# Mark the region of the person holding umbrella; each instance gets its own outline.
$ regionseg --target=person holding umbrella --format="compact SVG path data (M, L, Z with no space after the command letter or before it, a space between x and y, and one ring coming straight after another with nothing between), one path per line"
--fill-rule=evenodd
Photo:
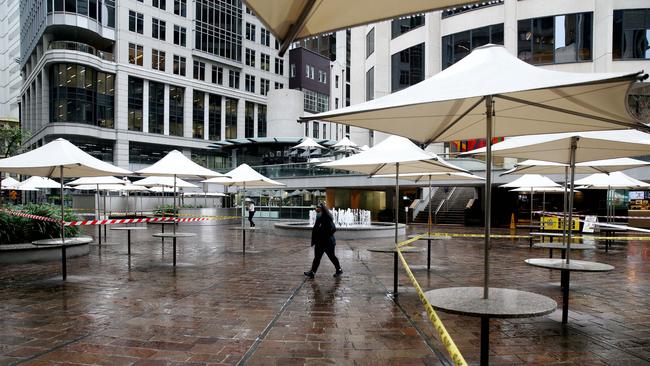
M254 224L253 219L255 212L255 206L251 199L250 198L246 198L245 201L248 202L247 208L248 212L248 219L251 228L255 227L255 222Z
M310 271L304 272L305 276L313 279L320 263L323 254L326 254L335 267L336 271L333 277L339 277L343 273L338 259L335 254L335 249L336 241L334 235L336 228L334 224L332 215L324 203L320 202L316 208L317 218L312 230L311 246L315 246L315 254Z

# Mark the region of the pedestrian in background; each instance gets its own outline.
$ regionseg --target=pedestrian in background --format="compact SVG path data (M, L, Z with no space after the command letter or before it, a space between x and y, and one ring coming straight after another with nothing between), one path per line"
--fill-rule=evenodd
M247 198L248 203L247 207L248 213L248 219L250 226L251 227L255 227L255 222L254 224L253 219L255 212L255 206L253 202L249 199Z
M315 250L315 254L312 265L311 270L303 273L310 278L314 278L320 263L323 254L326 254L334 266L336 270L334 277L338 277L343 273L338 259L335 254L336 241L334 235L336 228L331 214L324 203L320 202L316 208L317 217L314 225L312 231L311 246L314 246Z

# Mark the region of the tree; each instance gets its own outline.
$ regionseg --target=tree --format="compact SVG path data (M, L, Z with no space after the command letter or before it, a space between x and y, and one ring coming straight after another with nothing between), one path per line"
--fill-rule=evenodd
M21 129L20 127L12 127L8 128L0 128L0 154L2 154L2 157L7 157L15 155L18 151L24 141L28 140L30 136L30 133Z

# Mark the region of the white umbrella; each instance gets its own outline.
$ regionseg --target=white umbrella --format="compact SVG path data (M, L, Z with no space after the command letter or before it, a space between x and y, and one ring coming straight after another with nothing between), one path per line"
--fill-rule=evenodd
M97 177L85 177L79 178L68 183L68 185L72 186L85 185L100 185L113 184L124 185L125 181L116 177L112 176L99 176Z
M48 178L39 176L33 176L21 182L19 186L24 190L57 188L60 188L60 183Z
M61 241L65 242L64 211L64 185L63 178L68 177L118 175L128 175L132 172L94 158L65 139L60 138L38 148L16 156L0 160L0 171L29 175L36 175L50 177L57 173L60 179L61 201ZM62 276L65 281L67 276L66 259L66 246L62 244Z
M164 157L149 167L136 171L136 174L144 176L156 176L158 177L173 176L174 198L173 207L176 214L176 177L187 178L200 178L221 177L224 175L203 167L197 164L177 150L173 150ZM177 226L173 225L174 234Z
M511 182L502 185L499 187L506 188L518 188L530 191L530 224L533 225L533 198L535 189L544 188L560 188L561 186L550 179L541 175L537 174L526 174Z
M561 193L565 191L565 187L561 186L557 186L559 187L523 187L511 189L508 191L513 192L530 192L531 190L536 193ZM576 190L574 190L574 192L579 192Z
M225 177L221 177L213 178L201 181L207 183L214 183L229 186L243 187L242 206L242 216L241 220L242 238L242 251L245 256L245 245L244 202L246 187L265 187L284 186L285 184L273 180L262 175L253 169L246 163L240 165L236 168L228 172Z
M20 183L20 182L15 179L11 177L7 177L1 181L0 184L0 189L14 189L18 187Z
M605 173L635 168L650 165L650 162L629 158L617 158L615 159L607 159L576 163L576 173L582 174L589 173ZM515 167L500 175L529 173L532 174L563 174L568 165L566 164L544 161L529 159L516 164Z
M368 145L364 145L360 147L359 150L362 151L366 151L370 149Z
M355 143L351 141L348 137L344 137L332 146L333 149L345 151L346 155L349 150L354 151L358 150L359 146Z
M463 169L455 166L445 161L434 154L422 150L409 140L403 137L395 136L389 136L388 138L366 151L335 161L322 164L319 166L361 172L373 176L380 174L394 174L395 178L395 244L398 244L399 206L399 182L398 175L406 173L437 172L467 172ZM394 273L394 296L397 296L397 273ZM395 269L397 267L397 254L394 258Z
M198 187L198 186L183 180L177 177L174 181L174 177L170 176L151 176L137 181L132 184L137 186L156 187L172 187L176 186L178 188L194 188Z
M606 188L629 189L650 187L650 184L644 182L631 177L621 172L613 172L608 174L602 173L597 173L575 181L575 186L585 186L585 188L592 188L599 189Z
M309 137L305 138L304 138L302 142L297 145L294 146L290 148L293 149L302 149L306 151L307 153L308 163L311 159L311 150L314 149L326 149L325 147L319 144L313 139Z
M280 54L281 56L296 39L307 38L320 34L406 15L450 8L457 5L470 3L470 1L456 0L413 0L405 1L383 0L357 0L353 1L337 0L314 0L310 1L300 0L244 0L247 5L282 44Z

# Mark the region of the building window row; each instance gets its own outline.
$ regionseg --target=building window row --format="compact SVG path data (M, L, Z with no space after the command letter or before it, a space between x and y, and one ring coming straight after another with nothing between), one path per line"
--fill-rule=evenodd
M470 53L475 48L490 43L503 45L504 41L504 28L503 24L497 24L464 31L442 37L442 70L450 66L459 61Z
M242 44L242 6L241 1L230 1L196 0L195 4L196 8L195 20L195 48L204 52L239 62L241 62Z
M613 43L612 48L614 60L637 59L650 59L650 9L630 9L628 10L615 10L613 24Z
M424 55L425 47L423 42L419 44L392 55L391 58L391 91L394 92L418 83L424 79Z
M102 1L94 0L47 0L47 13L62 12L71 13L86 16L97 21L110 28L115 28L115 0L105 0L103 4L105 11L102 10Z
M424 15L416 15L392 20L391 25L391 38L393 39L397 37L414 29L418 28L424 24Z

